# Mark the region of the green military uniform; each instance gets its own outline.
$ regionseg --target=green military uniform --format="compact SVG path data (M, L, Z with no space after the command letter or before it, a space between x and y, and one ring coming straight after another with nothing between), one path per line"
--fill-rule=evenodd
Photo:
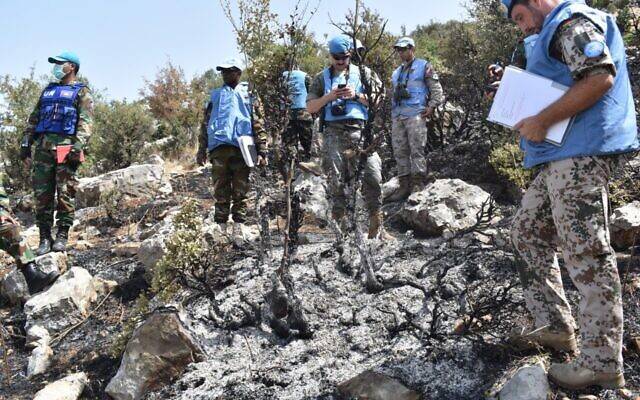
M22 237L20 231L20 226L12 221L13 219L10 208L9 200L3 186L0 183L0 217L2 217L0 224L0 249L6 251L16 260L18 267L22 267L29 263L34 261L34 255Z
M93 100L89 88L85 87L80 90L77 99L78 121L75 135L70 136L51 133L38 134L34 131L40 119L40 102L36 105L28 120L28 125L25 133L29 139L29 143L35 143L35 152L33 158L32 180L36 206L36 222L41 231L50 231L54 221L54 209L57 213L57 227L71 228L74 220L75 206L75 197L77 184L76 171L79 165L74 165L68 162L58 164L56 158L56 146L61 145L71 145L77 150L82 150L86 145L92 132L93 118Z
M220 145L209 152L209 159L212 165L212 178L214 187L215 209L214 221L218 223L226 223L231 213L234 222L242 223L246 220L247 210L247 196L250 189L249 181L250 169L246 164L239 148L232 145ZM262 107L258 97L252 96L252 126L256 148L259 155L265 157L268 149L267 142L267 134L264 128L264 121ZM199 153L206 152L208 141L207 127L211 117L212 105L209 101L201 126L201 133L199 137Z

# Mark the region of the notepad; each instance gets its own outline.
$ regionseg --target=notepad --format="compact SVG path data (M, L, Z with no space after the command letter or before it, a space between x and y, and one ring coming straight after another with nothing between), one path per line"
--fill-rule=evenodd
M241 136L237 138L237 139L243 158L247 166L251 168L256 166L257 158L257 152L253 136Z
M70 152L73 146L71 145L57 145L56 148L56 155L57 163L60 164L64 163L67 156ZM84 154L81 150L80 157L80 161L83 162L85 161Z
M523 119L536 115L559 99L567 92L569 88L544 77L531 73L515 67L511 66L505 68L505 71L488 116L488 121L497 123L511 129ZM549 128L545 141L557 146L561 146L572 122L572 117L555 124Z

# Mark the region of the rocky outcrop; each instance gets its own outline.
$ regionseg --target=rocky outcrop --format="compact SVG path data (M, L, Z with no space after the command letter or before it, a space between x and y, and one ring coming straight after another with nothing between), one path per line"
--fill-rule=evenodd
M547 400L548 394L550 387L547 379L547 375L543 363L538 363L534 365L527 365L519 369L512 378L508 380L499 393L499 400Z
M611 219L610 228L612 244L619 250L625 250L637 243L640 243L640 201L635 201L615 210Z
M82 372L69 375L62 379L48 385L36 394L33 400L75 400L79 398L88 382L88 376Z
M38 325L50 332L57 332L73 324L83 317L88 313L90 304L97 299L97 295L92 276L84 268L73 267L59 278L49 289L34 296L25 303L24 310L27 318L26 329Z
M428 235L441 235L445 233L453 233L473 226L476 222L478 213L491 196L479 187L470 185L459 179L443 179L436 181L421 191L412 194L406 202L401 212L401 216L405 223L414 229Z
M51 252L41 256L40 256L35 259L36 267L38 269L43 273L48 274L54 272L60 275L67 271L67 264L68 260L66 252Z
M338 387L339 399L346 400L355 398L373 400L418 400L421 398L419 394L407 388L403 384L392 378L382 374L371 371L365 371L359 375L342 383Z
M202 352L199 346L185 328L176 313L169 313L159 312L151 316L140 326L136 329L127 345L119 368L117 373L107 386L105 391L115 400L136 400L141 398L147 391L155 389L169 382L182 374L187 365L200 359Z
M12 268L9 272L0 279L0 295L12 305L21 305L27 302L30 296L26 280L23 274L15 268Z
M44 373L48 369L51 364L51 357L53 356L53 352L51 348L48 344L43 344L43 345L36 347L32 352L31 356L29 357L27 369L27 378Z
M299 194L301 201L301 207L304 212L313 216L316 220L327 221L330 217L330 207L326 190L326 180L322 177L305 172L301 172L293 183L293 191Z
M101 197L108 193L116 191L118 195L133 198L145 198L152 199L161 194L169 194L173 191L165 175L163 162L157 162L155 163L133 165L129 167L104 174L99 176L80 179L77 191L76 200L78 208L95 206L99 205Z

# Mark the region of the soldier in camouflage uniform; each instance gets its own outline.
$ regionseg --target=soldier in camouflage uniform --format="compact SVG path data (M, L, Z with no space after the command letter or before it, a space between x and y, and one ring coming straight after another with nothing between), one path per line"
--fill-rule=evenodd
M582 1L534 0L503 0L511 17L529 37L525 39L526 67L529 72L543 76L570 87L566 95L535 116L522 120L515 128L519 131L527 168L538 167L538 173L522 200L522 204L513 221L512 238L515 247L525 262L520 271L526 303L535 320L534 330L523 334L530 340L558 350L579 352L577 358L567 364L553 364L549 371L550 378L563 387L578 389L592 385L615 389L624 385L622 352L623 324L621 288L614 252L610 244L608 198L608 182L618 154L636 151L640 146L637 135L636 116L630 85L623 42L613 17L585 5ZM577 327L564 292L556 251L559 244L568 272L581 297L579 313L580 346L576 342L574 332ZM575 118L560 146L543 142L549 126L570 117Z
M433 115L434 109L444 101L443 90L432 64L425 60L415 57L415 44L413 38L404 37L395 42L394 49L403 63L393 72L392 79L393 86L392 107L392 142L399 182L399 188L384 200L389 201L400 201L405 199L414 191L421 190L427 182L427 165L425 155L425 148L428 134L426 122Z
M32 177L36 206L36 220L40 233L40 243L36 253L41 255L51 251L65 251L69 232L74 220L75 208L75 198L77 183L76 172L83 159L83 151L91 134L93 121L93 101L89 88L77 80L80 63L78 56L71 52L64 52L58 56L49 58L49 62L54 64L53 74L60 81L50 83L44 91L29 118L22 146L22 158L32 165ZM56 213L57 235L54 244L51 234L54 221L54 209ZM58 154L62 157L64 147L69 145L70 149L63 159L58 159ZM35 142L35 153L31 161L31 146Z
M237 140L239 136L253 136L258 157L257 166L267 166L267 135L264 126L259 99L250 92L246 82L240 82L242 71L242 65L238 60L232 59L216 67L222 74L224 83L222 87L213 90L202 122L197 159L198 164L203 165L207 159L207 153L212 166L212 178L214 187L215 209L214 219L226 234L229 215L233 217L233 239L242 239L241 224L245 222L247 214L247 196L250 189L249 182L250 169L244 160Z
M284 133L284 145L287 150L288 155L300 162L308 162L311 157L311 152L313 136L313 126L314 118L306 109L306 99L309 88L311 84L311 79L309 75L302 71L295 69L291 71L285 71L283 75L287 81L289 89L289 123Z
M35 293L40 291L57 278L57 274L53 272L49 274L45 274L35 268L34 255L22 236L21 237L20 226L11 213L9 200L3 186L0 183L0 249L9 253L16 261L18 267L22 272L28 284L30 293Z
M353 41L347 36L341 35L331 39L329 43L332 65L317 75L312 82L307 98L307 110L312 113L323 113L324 128L323 135L323 168L328 175L333 217L340 224L345 216L347 200L346 186L355 172L359 157L354 155L359 147L363 127L368 117L368 101L364 91L364 81L368 81L374 92L382 91L382 85L376 74L364 66L364 77L360 77L360 68L350 63ZM382 163L378 153L369 154L363 173L362 189L365 205L369 213L369 238L375 238L384 235L381 207L381 171Z

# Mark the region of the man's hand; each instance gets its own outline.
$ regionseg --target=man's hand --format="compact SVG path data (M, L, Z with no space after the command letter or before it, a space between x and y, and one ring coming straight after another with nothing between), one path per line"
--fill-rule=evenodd
M73 147L69 153L67 155L64 161L67 165L73 168L77 168L80 166L81 162L81 158L82 150L79 150L75 147Z
M330 91L329 96L330 101L334 101L338 99L350 99L354 97L355 95L355 90L351 87L349 86L345 86L347 87L341 88L335 87Z
M530 141L535 143L539 143L543 141L546 137L549 127L538 115L530 117L524 119L515 125L514 129L519 132L520 136Z
M420 115L424 120L428 119L433 115L435 108L433 107L427 107Z
M201 166L203 166L206 164L207 160L207 156L206 152L198 151L196 158L196 163Z
M268 158L264 155L258 155L257 161L256 164L259 167L264 167L268 166Z
M496 64L492 64L488 66L487 71L490 80L495 81L499 81L503 78L504 70L500 65Z
M14 225L18 225L18 222L11 216L7 214L1 213L0 214L0 225L5 225L3 224L9 223Z

